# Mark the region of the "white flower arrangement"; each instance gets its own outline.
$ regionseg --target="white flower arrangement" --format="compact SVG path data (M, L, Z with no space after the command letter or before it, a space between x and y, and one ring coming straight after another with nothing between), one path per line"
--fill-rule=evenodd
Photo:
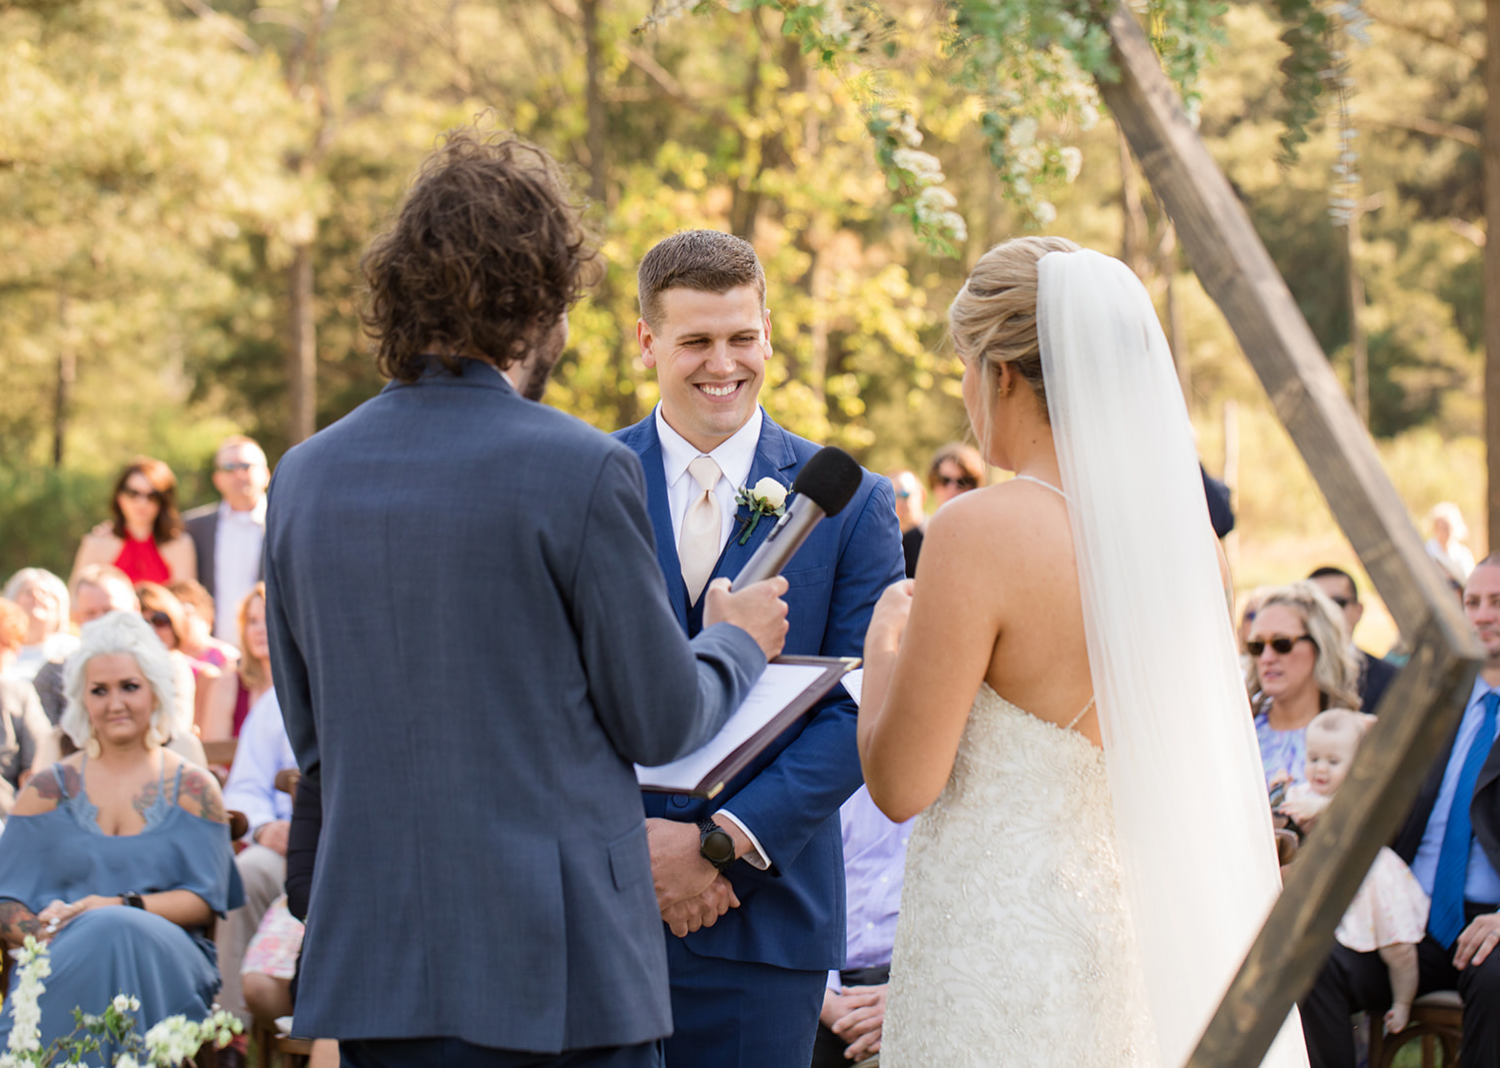
M0 1068L47 1068L51 1065L79 1063L85 1053L101 1053L106 1042L120 1050L114 1057L113 1068L174 1068L195 1055L203 1044L210 1042L223 1049L244 1028L232 1014L220 1010L198 1023L179 1015L166 1018L149 1029L143 1039L137 1033L133 1014L141 1010L138 997L117 994L99 1017L74 1009L75 1030L42 1049L39 1035L40 1013L39 998L47 990L42 980L51 974L47 946L28 935L22 947L11 952L17 962L11 1008L13 1025L5 1053L0 1053Z
M785 513L785 502L788 488L772 477L763 477L752 487L743 487L736 492L736 503L749 509L749 515L741 517L742 529L738 544L746 545L763 515L771 515L779 517Z

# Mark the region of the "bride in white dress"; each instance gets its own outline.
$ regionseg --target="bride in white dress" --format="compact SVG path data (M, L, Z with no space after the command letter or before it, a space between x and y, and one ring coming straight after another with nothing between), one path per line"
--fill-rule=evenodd
M1016 473L1016 480L956 498L930 521L916 580L887 590L869 627L858 743L871 796L896 821L923 812L912 834L881 1049L882 1068L1013 1065L1177 1068L1187 1060L1280 889L1269 811L1225 597L1225 574L1209 520L1188 419L1169 353L1146 291L1123 264L1058 238L1022 238L994 248L980 260L949 312L953 342L965 365L964 403L990 463ZM1294 1012L1263 1064L1294 1068L1308 1063Z

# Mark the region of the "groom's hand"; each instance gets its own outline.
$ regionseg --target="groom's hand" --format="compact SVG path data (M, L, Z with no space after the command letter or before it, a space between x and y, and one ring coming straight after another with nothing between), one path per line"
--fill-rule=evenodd
M720 622L731 623L746 631L758 644L769 661L781 653L789 628L787 617L788 607L782 599L788 588L788 582L779 575L750 585L741 590L731 592L729 579L719 578L710 583L705 595L703 623L705 628Z
M719 874L706 890L698 897L677 903L663 911L663 918L675 936L682 937L702 928L711 926L731 908L738 907L740 903L730 883Z
M646 822L653 879L659 909L665 917L669 909L682 902L700 897L720 873L700 853L701 836L696 824L649 817Z

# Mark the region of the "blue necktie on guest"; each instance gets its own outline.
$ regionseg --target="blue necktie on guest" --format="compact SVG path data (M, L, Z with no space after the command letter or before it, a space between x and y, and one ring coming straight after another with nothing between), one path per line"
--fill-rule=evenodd
M1428 923L1429 933L1445 948L1451 947L1465 926L1464 893L1473 834L1470 813L1476 780L1495 740L1497 709L1500 705L1500 692L1492 691L1484 696L1484 718L1463 763L1455 790L1437 863Z

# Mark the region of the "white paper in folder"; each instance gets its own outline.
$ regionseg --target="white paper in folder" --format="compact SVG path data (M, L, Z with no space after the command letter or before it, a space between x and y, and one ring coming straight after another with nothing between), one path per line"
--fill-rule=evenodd
M719 733L698 750L672 763L656 767L635 766L638 780L643 787L684 792L691 789L795 700L828 669L822 666L772 663L768 666L741 706L729 719Z

